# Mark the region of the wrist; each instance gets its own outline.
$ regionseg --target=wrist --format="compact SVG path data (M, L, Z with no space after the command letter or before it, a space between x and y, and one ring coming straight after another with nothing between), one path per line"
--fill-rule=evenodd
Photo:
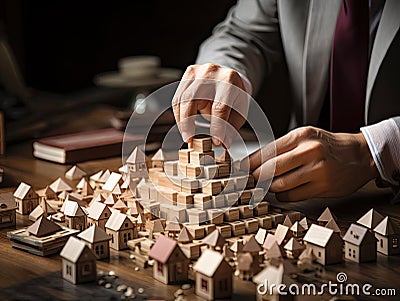
M365 167L368 177L369 180L371 180L379 177L380 175L374 160L367 142L363 134L361 133L357 133L359 134L355 134L358 146L358 155L360 159L360 162L363 167Z

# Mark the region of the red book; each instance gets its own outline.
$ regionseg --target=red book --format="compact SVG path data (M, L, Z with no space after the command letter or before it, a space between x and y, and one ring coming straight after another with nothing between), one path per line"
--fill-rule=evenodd
M54 136L41 139L33 143L34 155L35 157L59 163L72 163L108 157L121 156L122 150L122 144L124 136L124 132L112 128L95 130L63 135ZM136 141L138 144L144 141L143 137L138 137L130 136L129 141L133 146Z

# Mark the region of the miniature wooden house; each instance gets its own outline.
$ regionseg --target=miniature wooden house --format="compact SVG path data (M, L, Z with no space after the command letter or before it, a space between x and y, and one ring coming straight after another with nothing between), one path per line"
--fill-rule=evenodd
M137 231L134 225L127 215L121 213L115 210L110 217L105 225L106 233L111 236L110 247L116 250L123 250L128 248L127 242L132 239L137 238Z
M165 159L164 153L162 149L160 148L154 155L151 159L151 164L152 168L163 168Z
M66 200L64 203L64 211L66 226L70 228L71 229L75 229L81 231L87 228L87 218L86 214L82 208L81 208L77 202Z
M391 217L386 217L374 228L375 236L378 240L377 245L377 251L386 255L394 255L400 253L400 247L399 243L400 239L400 229L395 223Z
M384 216L382 215L374 209L370 209L367 213L362 216L358 221L357 219L357 224L361 225L371 230L373 230L384 218Z
M75 165L69 169L65 174L65 178L69 179L70 180L74 180L72 181L78 180L85 176L86 176L86 172L85 172L77 166Z
M221 252L223 247L225 243L225 239L220 233L217 229L216 229L208 235L202 240L202 243L207 245L208 247L213 249L216 250L216 249Z
M295 237L292 237L286 244L284 247L286 254L287 257L293 259L297 259L301 253L305 248L305 246L300 244Z
M64 279L74 284L89 282L95 281L97 276L96 267L96 256L88 246L82 241L74 237L70 237L60 254L62 258L62 275Z
M377 245L375 236L366 228L355 224L351 224L343 239L345 243L345 258L352 261L358 262L358 263L370 261L375 261L377 256Z
M10 193L3 193L1 194L0 195L0 228L13 227L16 225L16 212L17 206L12 194Z
M188 268L189 260L184 254L175 240L168 238L164 236L159 236L155 243L152 247L149 253L149 257L153 258L155 262L153 266L153 277L157 280L163 283L167 284L185 281L188 280Z
M207 249L202 254L193 267L196 274L195 277L195 292L198 296L207 300L222 299L227 299L231 297L232 293L232 278L233 270L232 268L220 253Z
M336 218L331 212L329 208L327 207L319 217L317 220L317 221L320 226L324 226L332 219L336 220Z
M129 174L131 178L140 177L146 177L147 174L146 157L144 153L140 148L136 147L127 159L126 163L129 168Z
M80 233L77 237L84 241L95 254L98 259L104 259L109 258L110 253L109 250L109 242L111 238L104 230L97 226L98 225L93 224L93 225L84 231Z
M56 192L53 191L50 187L51 186L46 186L46 187L42 189L37 191L36 193L37 193L40 200L58 200L58 196L57 196Z
M108 206L103 203L99 202L93 202L89 208L88 209L88 226L92 226L94 224L101 228L101 229L105 230L105 225L107 221L111 215L111 211Z
M16 213L17 212L24 215L30 214L37 205L38 207L39 201L38 196L35 191L31 188L31 186L25 183L21 182L17 189L14 193L14 197L17 207Z
M304 237L303 241L307 243L307 246L311 247L316 257L317 262L323 265L333 264L342 262L342 256L343 242L339 234L328 228L313 224L309 229Z
M50 188L56 193L60 193L63 191L71 191L73 190L65 181L60 178L59 178L54 181L54 182L50 184Z

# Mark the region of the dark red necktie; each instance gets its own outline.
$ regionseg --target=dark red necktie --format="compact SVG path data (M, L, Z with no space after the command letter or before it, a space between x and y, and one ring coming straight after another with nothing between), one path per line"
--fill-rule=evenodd
M360 127L364 125L364 112L366 92L366 87L368 67L369 19L369 6L367 0L343 0L336 26L332 48L331 59L331 124L331 130L335 132L358 132Z

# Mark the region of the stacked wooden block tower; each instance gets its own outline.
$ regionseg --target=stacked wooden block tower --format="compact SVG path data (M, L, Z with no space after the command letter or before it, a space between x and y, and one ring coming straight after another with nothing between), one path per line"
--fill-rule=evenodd
M165 161L162 168L158 167L149 169L149 175L152 181L140 183L137 188L142 203L155 215L167 220L175 220L185 224L195 239L199 239L217 227L223 236L228 237L257 232L259 226L272 222L261 216L268 214L268 202L262 202L265 191L261 188L254 187L254 178L242 172L235 167L229 155L228 151L224 150L221 156L216 158L212 146L211 138L207 136L198 136L193 139L192 148L179 150L179 161ZM258 207L252 208L259 203Z

